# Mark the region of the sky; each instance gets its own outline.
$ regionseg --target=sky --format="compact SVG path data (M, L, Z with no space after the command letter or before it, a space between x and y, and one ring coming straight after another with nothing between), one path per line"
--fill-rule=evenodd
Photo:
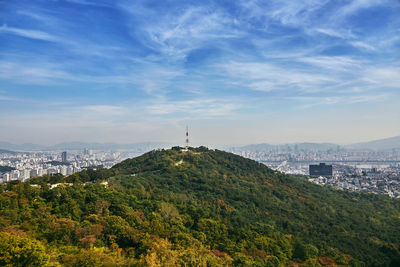
M150 141L184 143L185 127L189 125L191 141L196 144L240 144L263 143L316 142L352 143L400 135L400 1L396 0L279 0L196 1L88 0L0 0L0 140L15 143L35 143L48 145L72 141L130 143Z

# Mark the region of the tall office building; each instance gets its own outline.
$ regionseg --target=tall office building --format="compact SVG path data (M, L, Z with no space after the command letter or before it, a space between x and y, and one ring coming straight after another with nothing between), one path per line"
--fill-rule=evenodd
M61 156L62 162L66 163L67 161L67 152L63 151L65 152L62 152Z
M325 163L321 163L318 165L309 165L309 172L310 176L322 176L326 177L328 176L332 176L333 172L332 169L332 165L326 165Z

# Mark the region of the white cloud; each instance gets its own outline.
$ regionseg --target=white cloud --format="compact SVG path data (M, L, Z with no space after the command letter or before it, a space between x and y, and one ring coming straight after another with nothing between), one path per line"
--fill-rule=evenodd
M349 3L349 4L342 7L337 13L337 17L341 18L344 17L351 15L355 13L361 9L372 8L370 7L381 5L385 3L387 3L387 1L383 0L354 0Z
M41 22L46 24L55 23L55 22L56 21L49 17L44 15L37 12L34 12L26 10L19 10L18 9L17 14L29 17L30 18Z
M388 87L393 88L400 89L400 67L395 66L389 67L391 66L383 67L372 66L367 68L366 69L363 76L363 80L371 84L375 85L375 87L380 88Z
M321 1L315 0L295 1L285 0L274 0L270 1L256 0L244 0L240 2L243 8L247 13L249 17L269 19L279 21L283 24L297 25L304 24L308 20L310 15L321 7L329 1L325 0Z
M321 90L324 85L332 83L335 83L335 78L322 74L313 72L301 71L294 68L285 68L266 62L239 62L231 61L231 62L218 66L228 75L228 79L236 81L241 86L252 90L269 92L267 91L298 89L304 91L308 91Z
M333 105L348 105L360 103L372 103L383 102L390 98L390 94L385 94L363 95L351 95L341 94L343 95L329 96L319 96L321 97L305 96L293 97L292 99L300 103L299 107L302 109L306 109L311 108L316 106ZM304 102L306 104L300 104Z
M40 67L35 65L33 66L29 66L29 62L23 63L18 62L0 61L0 78L8 80L12 80L18 83L23 83L44 84L53 82L57 80L74 80L75 78L71 75L65 71L59 70L53 65L46 63Z
M292 58L291 62L297 62L305 66L293 64L289 66L285 64L285 59L280 59L276 61L265 60L260 62L248 62L232 61L225 64L221 64L216 67L217 71L227 84L236 89L247 89L256 91L269 92L278 91L285 92L290 92L295 95L302 94L313 94L318 93L322 96L328 94L334 97L349 93L370 93L382 94L382 90L390 88L400 89L400 67L389 63L385 66L379 66L374 62L369 61L365 59L354 59L353 57L341 56L314 56L308 57L300 56ZM363 98L348 98L357 101ZM335 98L330 98L329 101L334 101Z
M58 40L59 39L55 36L45 32L41 31L25 29L18 28L12 27L8 27L7 25L3 24L0 28L0 33L6 33L13 34L24 37L32 39L34 39L46 41L57 42Z
M52 85L66 84L72 82L85 82L95 84L107 84L131 86L133 90L141 90L153 97L159 97L165 94L168 86L172 84L174 79L184 74L183 71L173 67L164 67L154 63L148 62L143 62L138 66L133 66L126 69L123 74L113 75L89 75L77 72L67 71L63 70L64 65L38 61L34 59L29 59L33 62L28 61L24 63L19 58L18 61L0 61L0 79L11 80L19 84L29 84Z
M376 48L373 46L363 42L359 41L354 41L356 42L350 42L350 44L356 47L364 49L370 51L376 51Z
M280 0L244 0L241 1L242 15L242 21L246 22L253 19L257 20L256 26L267 32L275 29L270 26L277 22L284 26L294 27L301 30L307 35L315 37L316 33L322 34L333 37L354 41L354 46L372 51L374 46L370 44L366 44L362 40L358 40L357 32L353 32L348 18L363 9L368 9L383 5L398 5L395 1L387 0L352 0L342 4L327 0L308 0L302 1ZM332 2L338 5L337 7L332 6Z
M109 7L113 7L113 5L104 3L105 2L96 1L80 0L65 0L68 2L76 4L91 6Z
M322 33L326 35L343 39L346 39L355 38L355 35L349 30L337 29L333 30L335 29L317 28L313 30L319 33Z
M310 57L303 57L296 59L299 61L313 65L320 68L339 71L346 71L351 70L352 72L356 69L362 68L364 62L357 60L354 59L350 57L340 56L312 56Z
M216 40L219 40L240 37L242 33L234 29L234 19L219 9L205 6L194 6L178 9L172 8L165 13L154 15L151 10L142 6L136 4L128 8L137 21L139 17L141 20L140 30L136 28L137 24L133 26L135 34L139 33L144 45L161 52L166 56L169 56L168 60L172 61L185 58L188 52L201 46Z
M152 104L147 107L148 113L154 115L176 115L180 116L184 115L195 116L191 118L209 118L217 116L226 116L230 114L234 111L240 107L236 104L225 101L220 101L213 99L197 99L199 100L175 101L171 101Z
M65 50L65 53L71 53L87 57L115 58L115 55L124 51L124 47L113 42L101 43L92 40L86 36L82 37L75 33L70 31L73 24L71 22L62 20L62 17L55 12L45 12L39 9L34 11L21 9L16 12L16 13L34 20L31 24L42 29L40 30L25 29L14 27L10 27L4 23L0 28L0 34L5 33L12 34L32 39L47 41L56 43L61 46L60 48ZM77 0L71 0L71 2L88 5L104 6L103 4ZM31 57L28 49L26 52L27 56L25 57ZM55 32L58 34L52 34L49 32Z

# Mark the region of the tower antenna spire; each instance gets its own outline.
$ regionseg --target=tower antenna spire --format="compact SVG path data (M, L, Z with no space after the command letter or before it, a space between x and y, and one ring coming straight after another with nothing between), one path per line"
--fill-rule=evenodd
M186 126L186 134L185 147L186 151L189 147L189 137L188 126Z

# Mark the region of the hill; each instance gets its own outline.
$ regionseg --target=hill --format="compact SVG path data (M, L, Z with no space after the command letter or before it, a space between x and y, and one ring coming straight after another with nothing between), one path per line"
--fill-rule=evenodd
M399 242L400 201L384 196L340 191L327 187L323 187L274 171L259 163L230 153L202 147L185 151L178 148L150 152L136 158L126 160L108 170L86 170L65 178L46 176L32 179L27 183L9 183L2 186L0 198L0 230L5 233L3 238L9 240L13 236L21 236L41 248L42 258L68 266L99 266L103 265L144 266L214 266L286 266L290 265L315 266L400 266ZM46 183L69 182L51 188ZM30 186L39 183L41 188Z

